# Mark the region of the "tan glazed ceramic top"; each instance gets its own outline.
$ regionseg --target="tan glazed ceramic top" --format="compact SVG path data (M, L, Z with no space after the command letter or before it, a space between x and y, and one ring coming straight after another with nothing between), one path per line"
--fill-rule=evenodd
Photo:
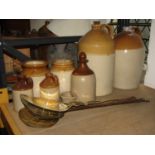
M61 59L59 60L60 59L56 60L53 64L52 69L52 71L63 71L61 70L65 71L74 69L73 62L71 60L65 59Z
M33 87L33 83L32 79L23 75L19 75L17 78L17 81L13 88L13 90L23 90L32 89Z
M112 32L109 32L110 30L108 26L101 24L99 23L101 22L94 22L94 24L92 26L92 30L91 30L82 37L79 42L79 51L83 51L87 53L100 54L104 54L106 55L114 53L114 41L112 39L110 33Z
M44 80L40 83L40 87L43 88L51 88L58 87L59 86L59 82L57 76L49 72L50 73L46 73L46 76Z
M29 77L34 76L41 76L46 75L44 74L48 72L47 63L46 61L32 60L33 61L28 61L23 64L23 74L27 76L31 76Z
M85 58L87 58L85 53L84 52L80 52L79 57L79 67L74 70L72 74L75 75L88 75L95 74L93 72L87 65L88 60Z
M143 48L144 46L139 30L136 29L138 28L132 27L125 27L123 31L120 33L114 38L115 42L116 49L119 50L132 49Z

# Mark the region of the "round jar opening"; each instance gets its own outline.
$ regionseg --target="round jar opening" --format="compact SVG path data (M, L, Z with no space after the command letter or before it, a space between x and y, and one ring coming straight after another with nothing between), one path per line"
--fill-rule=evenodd
M31 68L32 67L46 67L47 66L47 62L46 61L38 60L29 60L31 61L26 61L23 65L23 67Z

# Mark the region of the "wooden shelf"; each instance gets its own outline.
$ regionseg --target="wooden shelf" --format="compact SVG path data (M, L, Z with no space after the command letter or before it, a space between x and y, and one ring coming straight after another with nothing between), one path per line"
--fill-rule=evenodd
M84 135L98 134L102 135L109 134L120 135L129 134L133 135L144 134L150 135L151 134L155 134L155 94L155 90L142 85L137 89L131 90L124 90L114 89L113 93L107 96L101 97L99 98L103 100L118 99L133 96L140 98L145 98L151 101L148 103L137 103L120 105L114 106L83 110L73 112L69 112L64 115L54 126L47 128L35 128L27 126L19 119L18 113L14 111L12 104L8 104L1 106L1 112L4 116L3 119L4 125L10 133L15 134L34 135L38 134L45 135L56 135L54 134L61 135L66 135L70 134L79 135L77 134Z

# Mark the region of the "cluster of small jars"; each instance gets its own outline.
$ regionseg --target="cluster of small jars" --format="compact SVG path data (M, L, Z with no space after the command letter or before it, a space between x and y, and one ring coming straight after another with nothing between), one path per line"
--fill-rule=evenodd
M15 110L18 111L22 108L23 108L23 105L20 100L20 94L24 94L32 97L37 98L37 100L41 99L40 102L42 101L49 100L53 100L56 105L56 107L60 100L61 94L63 94L62 97L67 98L67 97L71 99L72 96L80 101L87 102L87 101L94 100L96 95L96 81L95 76L93 72L87 65L87 61L86 54L82 51L79 55L79 67L75 68L72 61L68 59L61 59L55 60L51 68L52 69L48 69L48 64L44 61L35 60L33 61L28 61L23 64L23 71L21 76L19 76L18 80L14 87L13 92L13 97ZM46 100L41 100L44 99Z
M144 46L139 32L137 28L133 27L125 27L123 31L113 38L111 28L107 25L100 24L99 22L94 22L92 29L81 38L78 45L79 54L79 58L78 67L75 68L72 61L68 59L59 59L54 62L50 70L47 68L48 64L44 61L29 61L23 64L23 77L20 78L21 84L17 84L14 88L14 100L16 100L16 96L20 96L18 90L22 90L22 92L30 96L39 97L49 100L59 100L61 95L66 92L70 92L70 94L76 97L78 101L85 102L95 100L95 96L104 96L112 93L113 87L121 89L132 89L137 88L140 82L143 67L144 59ZM18 107L17 112L22 107Z

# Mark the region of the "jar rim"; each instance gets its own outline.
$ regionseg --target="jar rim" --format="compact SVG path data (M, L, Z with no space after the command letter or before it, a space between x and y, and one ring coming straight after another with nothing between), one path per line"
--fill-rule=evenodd
M34 67L43 67L47 66L47 62L42 60L28 60L30 61L26 61L23 65L23 67L31 67L29 68Z
M69 59L59 59L55 60L53 64L57 66L71 65L73 64L73 61Z

